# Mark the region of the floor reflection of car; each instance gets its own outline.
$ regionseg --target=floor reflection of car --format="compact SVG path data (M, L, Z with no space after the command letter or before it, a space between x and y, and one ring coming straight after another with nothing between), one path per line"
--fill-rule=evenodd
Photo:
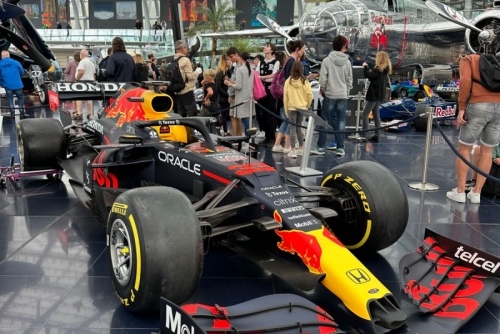
M381 104L380 109L380 118L384 125L394 124L394 126L389 128L395 130L411 129L412 122L400 122L413 117L417 114L421 115L427 112L429 107L434 107L435 118L448 120L456 118L457 102L448 102L431 90L428 86L424 86L424 90L419 90L410 98L405 98L397 99ZM425 131L427 127L427 117L419 117L412 121L417 131Z

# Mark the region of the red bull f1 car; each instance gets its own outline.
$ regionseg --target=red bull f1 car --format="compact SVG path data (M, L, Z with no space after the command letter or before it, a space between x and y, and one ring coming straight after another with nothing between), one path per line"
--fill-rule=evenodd
M396 99L389 102L382 103L379 110L381 121L386 125L395 124L389 129L396 130L407 130L411 128L412 122L400 122L412 118L417 115L422 115L426 113L429 107L434 107L434 118L440 120L447 120L456 118L457 110L457 102L447 102L426 85L423 90L419 90L412 98L408 98ZM426 131L427 127L427 117L418 117L413 120L413 124L417 131Z
M235 144L249 137L218 137L208 132L206 124L215 120L208 118L182 118L171 111L172 99L155 87L139 87L125 84L96 118L75 125L63 111L60 122L55 119L26 119L17 123L20 166L23 171L56 170L64 172L78 197L106 227L110 275L117 295L128 310L138 312L158 309L162 297L179 304L190 297L198 286L203 267L203 257L212 242L224 245L251 260L300 289L308 291L320 283L341 300L350 313L358 319L355 325L367 332L387 331L402 326L406 318L393 294L353 254L372 253L390 246L400 238L406 228L408 217L408 203L403 187L393 173L375 162L359 161L342 164L328 171L317 186L304 186L283 177L273 167L232 148Z

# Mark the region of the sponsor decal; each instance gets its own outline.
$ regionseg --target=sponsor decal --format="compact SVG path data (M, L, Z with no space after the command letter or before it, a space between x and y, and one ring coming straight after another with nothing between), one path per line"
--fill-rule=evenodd
M369 275L362 269L361 268L358 268L347 271L346 274L355 284L363 284L368 282L371 280Z
M294 215L290 217L288 217L289 220L293 220L303 218L311 217L312 215L309 213L305 213L307 214L302 214Z
M158 137L158 135L156 131L153 130L149 132L150 138L154 138Z
M160 126L160 134L166 134L170 133L170 127L167 125L162 125L164 126Z
M128 209L128 205L116 202L115 202L112 207L111 212L118 213L116 214L124 215L125 217L126 213L127 209Z
M319 221L315 219L311 219L313 220L309 220L302 222L298 223L294 223L295 228L303 228L309 226L311 226L319 224Z
M102 92L100 91L109 92L116 92L122 88L126 83L107 82L103 82L98 84L90 82L57 82L59 83L54 83L57 91L61 93L68 92Z
M299 256L305 265L309 268L311 272L319 273L323 273L320 263L322 252L321 246L315 237L310 235L303 231L297 230L275 230L276 234L281 237L281 241L277 243L277 247L281 250Z
M296 198L292 196L288 198L281 198L274 201L274 205L279 206L291 204L296 203L300 203L295 199Z
M135 135L135 126L134 128L131 124L127 124L126 128L126 132L131 134L134 135Z
M247 158L243 155L237 154L232 154L230 155L212 155L211 157L215 159L216 160L223 162L236 162L243 161Z
M435 112L435 116L436 118L443 117L450 117L455 116L457 106L456 104L452 106L447 106L446 109L444 109L440 107L436 107Z
M103 134L104 129L102 124L99 123L95 120L91 120L87 123L86 128L88 129L95 133L96 132L102 134Z
M297 206L288 208L281 209L282 214L283 213L289 213L299 211L305 210L306 209L302 206Z
M165 323L165 327L172 333L177 334L195 334L194 327L182 323L182 317L181 313L172 310L172 308L168 305L166 305Z
M489 272L494 273L500 268L500 262L495 263L491 261L487 260L483 257L480 256L478 252L469 252L465 250L464 246L459 246L456 251L454 255L456 258L480 268L484 269L484 270Z
M158 157L160 161L165 162L173 166L176 166L189 172L198 175L200 175L201 167L199 164L192 164L192 162L187 159L178 157L179 156L174 156L173 154L164 152L165 151L159 151L158 153Z
M265 191L277 189L281 189L284 187L281 185L275 185L277 186L273 186L261 188L261 191Z
M285 190L283 191L277 191L265 192L265 194L269 197L273 197L287 195L289 194L289 192Z

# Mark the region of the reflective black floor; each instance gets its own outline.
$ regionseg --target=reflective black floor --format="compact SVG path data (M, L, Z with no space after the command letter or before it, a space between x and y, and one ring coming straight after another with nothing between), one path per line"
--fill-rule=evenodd
M159 314L137 315L125 311L114 293L109 275L106 254L105 231L79 202L64 176L62 182L50 181L41 176L22 179L16 183L9 182L0 192L0 333L102 333L151 333L159 328ZM434 128L426 182L437 184L440 189L431 193L409 189L408 183L422 181L425 139L425 134L412 131L397 133L385 133L378 144L346 142L346 156L339 158L329 152L324 156L311 156L308 167L325 171L341 163L354 160L374 160L389 168L399 177L409 199L410 211L409 223L405 233L397 243L365 263L392 292L408 314L415 313L415 308L402 292L398 269L399 260L403 255L415 251L422 241L425 227L437 232L500 256L500 199L495 202L483 197L480 205L451 203L445 196L445 192L454 187L454 155L439 133ZM212 249L206 256L203 276L200 286L189 302L230 305L260 296L286 292L298 293L282 281L273 277L255 265L224 249ZM498 292L459 333L500 333L500 299ZM14 119L4 117L0 142L0 165L7 165L11 155L16 154L16 141ZM262 149L259 158L284 172L284 167L298 165L300 161ZM434 333L422 327L413 317L406 327L394 332L399 333ZM321 294L326 309L335 314L338 302L320 290L308 294ZM447 136L456 144L458 131L453 125L443 127ZM346 318L336 317L343 332L353 332ZM292 175L293 179L306 184L316 184L320 178L313 177L302 180ZM35 117L59 117L50 111L37 112Z

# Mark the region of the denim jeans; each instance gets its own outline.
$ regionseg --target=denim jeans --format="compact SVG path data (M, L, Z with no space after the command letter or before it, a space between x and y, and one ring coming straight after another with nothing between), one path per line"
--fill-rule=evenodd
M322 117L333 129L333 131L338 132L336 131L345 132L347 99L330 99L325 97L322 103ZM344 148L345 133L336 133L335 136L337 143L337 148ZM326 138L326 132L320 132L317 143L317 147L321 148L325 148ZM325 130L323 127L321 130Z
M290 134L290 123L288 122L282 121L281 125L279 127L278 132L283 134L288 135ZM288 119L285 112L283 107L281 108L280 109L280 114L281 118L286 119Z
M5 90L6 92L6 97L8 101L11 116L14 116L15 114L14 99L14 95L17 97L20 114L20 115L25 116L24 103L23 89L21 87L20 89L12 90Z

